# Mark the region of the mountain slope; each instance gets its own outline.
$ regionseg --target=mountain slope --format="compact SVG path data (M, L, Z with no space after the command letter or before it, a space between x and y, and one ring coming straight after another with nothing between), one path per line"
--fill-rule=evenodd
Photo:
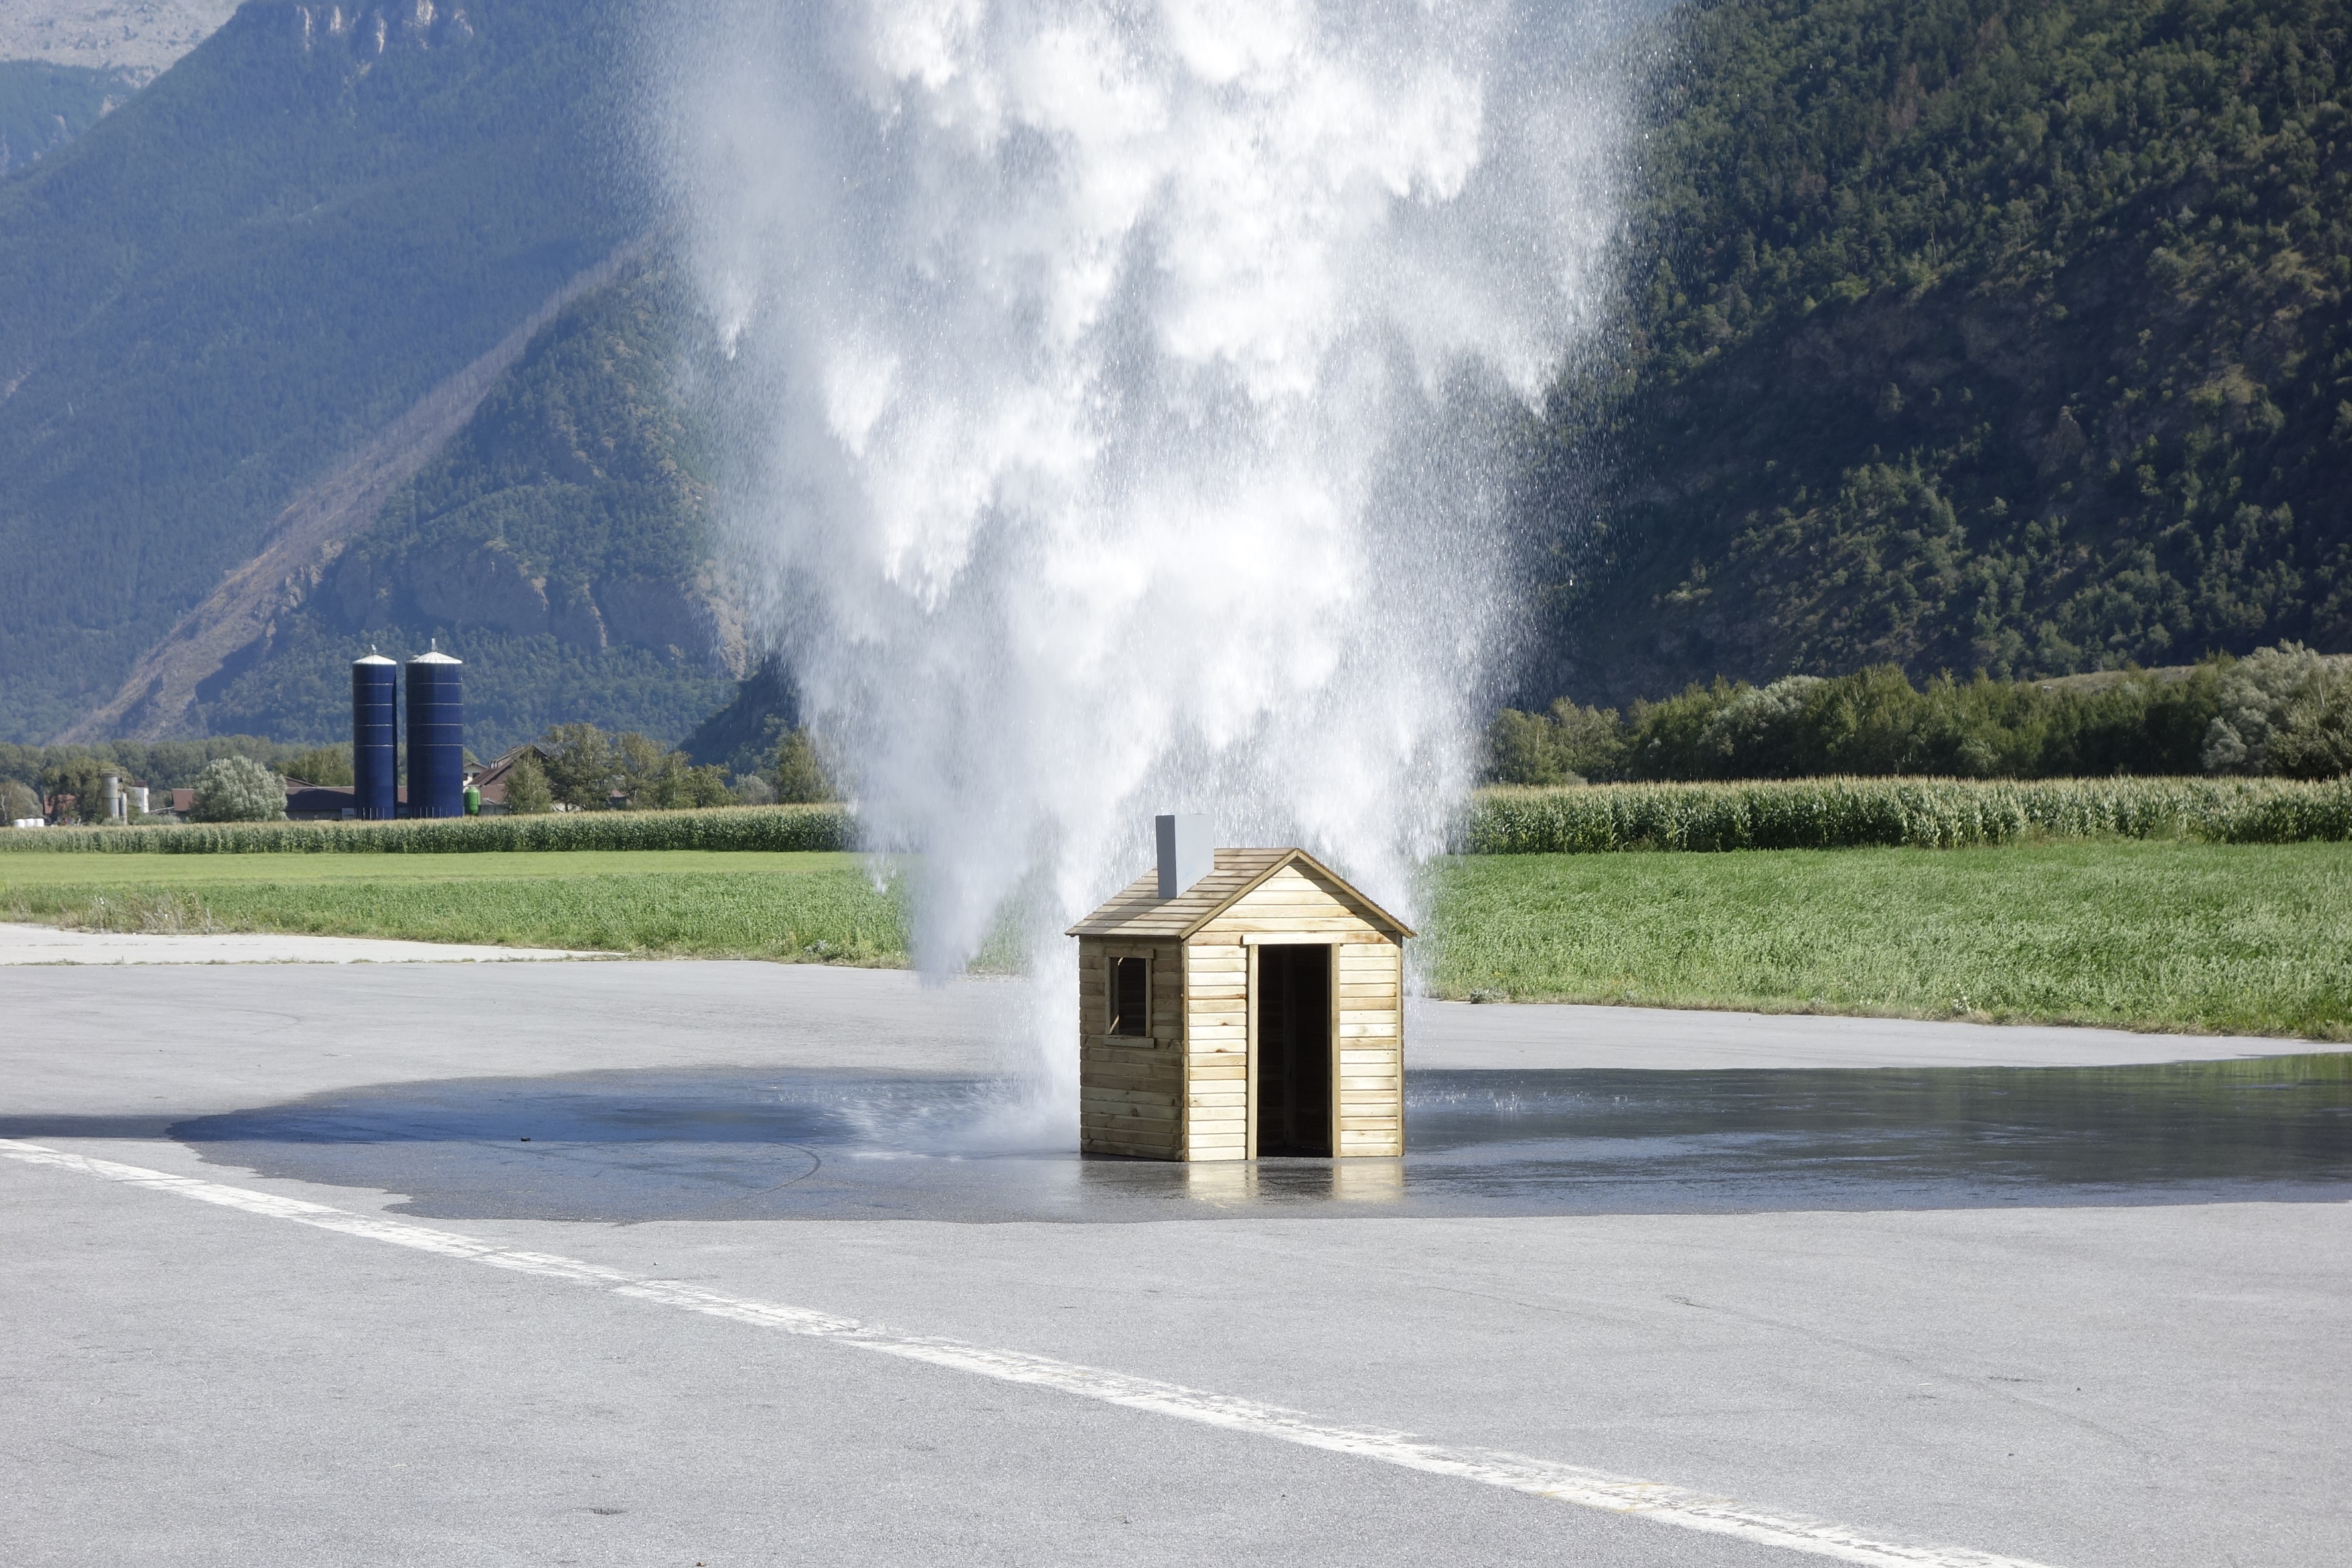
M262 551L227 574L219 586L139 658L111 701L85 712L57 737L61 743L89 743L109 738L145 740L199 732L205 728L199 698L269 658L284 618L304 604L353 539L376 524L387 501L448 447L533 342L579 295L612 281L626 263L618 256L569 283L503 342L431 391L327 475L298 495L275 521ZM295 728L307 734L313 727L303 714Z
M726 705L707 716L680 743L679 748L695 765L723 765L736 776L772 770L781 742L800 725L797 694L780 659L772 655L757 663L745 676Z
M0 737L41 739L113 694L135 658L258 549L287 502L439 384L495 345L562 286L612 252L634 226L608 129L620 122L604 57L623 9L604 0L474 0L463 12L256 3L71 145L0 183L0 544L15 568L0 581Z
M25 166L64 146L134 93L139 83L131 72L119 69L71 67L0 58L0 176Z
M307 570L261 577L273 590L226 641L246 638L192 688L187 731L264 733L289 741L331 741L348 732L349 661L373 644L396 655L423 650L430 639L466 660L468 742L484 756L574 720L675 741L730 698L748 661L740 612L711 568L708 461L699 427L676 384L689 313L659 265L633 262L619 279L562 309L480 398L467 421L409 479L367 511L367 525L313 550Z
M1625 325L1631 353L1607 374L1564 386L1551 433L1559 472L1574 452L1611 454L1612 486L1580 526L1562 526L1548 563L1551 655L1531 685L1616 702L1720 674L1756 679L1893 661L1917 678L1942 669L2023 676L2172 661L2297 637L2331 651L2352 648L2352 535L2340 500L2352 476L2352 127L2346 123L2352 47L2344 9L2312 0L2095 0L2030 5L1998 0L1759 0L1677 12Z

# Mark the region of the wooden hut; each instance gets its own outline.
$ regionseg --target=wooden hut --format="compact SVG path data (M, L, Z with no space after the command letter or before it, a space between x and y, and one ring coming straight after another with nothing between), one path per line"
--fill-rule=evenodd
M1081 1152L1179 1161L1246 1160L1265 1155L1397 1157L1402 1153L1402 943L1413 931L1299 848L1216 849L1194 877L1173 867L1167 817L1161 819L1161 864L1067 931L1079 940Z

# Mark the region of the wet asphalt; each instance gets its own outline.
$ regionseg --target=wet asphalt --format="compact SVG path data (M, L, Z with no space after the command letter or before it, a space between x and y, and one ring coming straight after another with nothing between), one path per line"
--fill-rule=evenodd
M2053 1563L2325 1563L2352 1560L2338 1343L2352 1322L2352 1142L2342 1057L2285 1043L1614 1010L1420 1006L1413 1014L1406 1161L1183 1170L1074 1159L1055 1141L1050 1099L1020 1087L1025 994L1016 985L744 963L15 970L0 979L0 1134L977 1344L1043 1353L1458 1443L1508 1448L1879 1531ZM1779 1563L1791 1553L768 1333L61 1172L0 1163L6 1468L0 1560L31 1563Z

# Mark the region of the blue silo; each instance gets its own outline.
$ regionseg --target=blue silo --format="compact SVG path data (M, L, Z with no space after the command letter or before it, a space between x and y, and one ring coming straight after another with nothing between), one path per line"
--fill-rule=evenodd
M437 651L437 641L432 652L413 658L406 667L408 748L408 805L410 816L461 816L464 807L462 662Z
M355 661L352 667L352 754L355 815L363 820L390 820L397 815L397 762L395 716L397 664L372 649L371 654Z

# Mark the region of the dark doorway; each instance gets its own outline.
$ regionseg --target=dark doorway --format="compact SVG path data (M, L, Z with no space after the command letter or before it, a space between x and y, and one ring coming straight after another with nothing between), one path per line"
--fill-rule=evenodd
M1331 982L1334 949L1328 945L1266 944L1257 948L1257 1152L1263 1156L1331 1156Z

